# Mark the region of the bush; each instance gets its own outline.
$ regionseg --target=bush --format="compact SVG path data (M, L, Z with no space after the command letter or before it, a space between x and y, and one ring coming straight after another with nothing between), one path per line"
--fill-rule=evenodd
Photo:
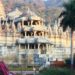
M39 72L39 75L75 75L75 71L70 71L70 69L64 68L47 68L43 69L43 70Z
M20 66L17 67L9 66L9 70L14 71L22 71L20 70L24 71L28 70L26 71L32 71L34 69L32 67L28 67Z

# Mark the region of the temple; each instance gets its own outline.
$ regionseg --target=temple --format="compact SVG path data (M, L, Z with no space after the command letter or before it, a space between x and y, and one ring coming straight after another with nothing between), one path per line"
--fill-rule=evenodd
M52 61L57 60L64 61L65 59L70 57L70 40L69 35L70 37L69 33L71 32L68 31L64 33L62 30L63 29L59 27L60 21L55 20L55 25L52 27L51 25L47 25L45 24L45 20L33 12L32 12L28 7L26 12L24 12L18 11L20 10L16 8L16 9L12 11L7 14L7 18L5 19L1 19L0 24L0 59L5 61L8 64L18 63L19 64L34 65L34 64L37 65L47 64L51 62ZM5 16L3 12L3 17L0 15L1 18L4 18ZM1 4L0 8L2 6ZM1 10L0 14L2 12ZM64 38L63 36L64 34ZM75 44L75 41L74 42Z

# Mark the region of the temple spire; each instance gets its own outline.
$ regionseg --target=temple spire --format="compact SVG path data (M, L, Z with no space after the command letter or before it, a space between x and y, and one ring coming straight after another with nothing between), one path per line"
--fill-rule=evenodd
M5 19L6 15L5 14L5 10L3 5L2 0L0 0L0 18Z

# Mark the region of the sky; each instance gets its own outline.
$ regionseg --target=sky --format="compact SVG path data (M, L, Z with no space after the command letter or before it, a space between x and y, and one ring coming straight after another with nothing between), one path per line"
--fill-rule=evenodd
M43 0L46 1L48 0Z

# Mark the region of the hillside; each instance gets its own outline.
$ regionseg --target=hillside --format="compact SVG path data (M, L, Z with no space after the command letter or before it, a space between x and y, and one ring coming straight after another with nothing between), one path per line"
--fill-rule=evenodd
M52 1L52 0L46 0L45 2L44 0L3 0L4 3L4 6L5 6L5 10L7 14L10 11L16 8L16 7L19 8L21 11L25 11L26 7L29 7L31 10L34 11L35 13L42 17L45 18L48 22L50 22L50 19L52 21L52 20L55 20L55 18L57 18L60 13L62 10L61 8L62 8L63 0L54 0ZM61 8L60 7L61 7Z

